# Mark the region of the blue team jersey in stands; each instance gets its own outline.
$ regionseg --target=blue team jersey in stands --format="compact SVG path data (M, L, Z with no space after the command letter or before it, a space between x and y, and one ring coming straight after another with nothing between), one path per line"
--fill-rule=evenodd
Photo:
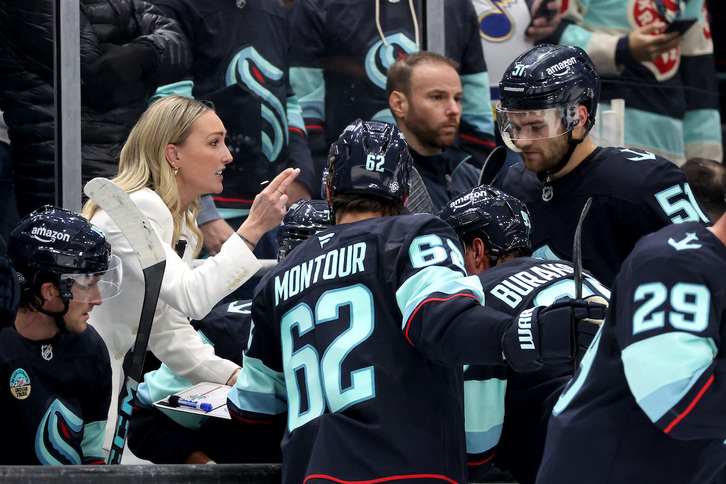
M533 230L530 238L536 256L551 259L572 260L573 238L582 209L589 196L594 198L582 229L582 265L606 286L611 286L620 266L640 238L669 224L690 221L709 221L696 201L683 173L677 166L663 158L641 150L623 148L597 147L594 152L568 174L552 182L542 183L534 172L527 170L522 162L514 166L506 173L501 189L527 204L531 215Z
M402 479L412 483L467 482L467 471L464 428L462 369L464 363L503 364L500 343L504 331L513 323L511 317L482 306L481 286L475 277L466 277L457 236L449 226L431 215L411 215L370 219L336 226L309 238L282 261L258 286L252 309L253 333L236 386L230 393L228 405L232 414L249 419L265 419L287 412L287 431L283 443L283 483L339 482Z
M584 358L580 369L555 406L550 421L544 457L537 483L570 483L706 483L724 463L723 443L726 436L725 403L723 376L726 356L722 349L726 328L726 280L726 246L700 223L689 223L665 228L642 239L625 262L615 282L610 309L601 331Z
M2 385L0 396L0 413L3 417L3 442L0 452L0 465L59 465L104 464L105 457L102 446L111 393L111 372L108 353L105 344L92 326L88 325L86 330L79 334L58 334L53 339L34 341L23 337L12 327L0 329L0 381Z
M507 367L471 365L465 372L465 383L467 446L470 456L470 477L476 476L474 464L490 457L491 452L482 454L480 450L489 449L499 441L496 451L496 461L508 469L519 482L533 482L542 453L547 422L555 401L573 373L573 363L549 364L537 371L520 373ZM546 306L563 297L575 298L574 272L571 262L519 257L501 263L478 274L484 291L486 306L516 316L524 310L538 306ZM610 291L594 278L585 273L582 291L583 297L597 295L609 299ZM506 412L501 397L506 387ZM493 413L499 420L486 420Z

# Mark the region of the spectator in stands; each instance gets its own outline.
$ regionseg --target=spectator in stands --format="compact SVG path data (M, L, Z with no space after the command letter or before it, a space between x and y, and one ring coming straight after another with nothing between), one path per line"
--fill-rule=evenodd
M132 127L147 106L147 99L159 85L179 80L187 72L191 59L187 43L177 23L162 15L158 9L144 0L80 0L81 127L82 173L84 182L96 176L110 177L116 173L119 152ZM0 11L0 106L8 126L14 160L15 187L21 217L44 204L55 203L55 155L54 82L54 2L50 0L7 0Z
M90 312L98 305L120 293L120 260L111 254L111 248L103 233L74 212L46 205L24 218L12 232L9 242L8 257L15 270L5 265L3 273L15 278L14 300L20 307L12 324L0 326L0 373L4 386L0 396L0 411L8 440L0 454L0 465L52 465L105 464L102 444L111 395L111 370L105 345L95 329L87 324Z
M3 208L0 214L0 255L4 255L10 231L19 221L13 178L13 159L6 127L1 111L0 113L0 204Z
M401 56L388 70L386 92L393 117L409 145L415 167L418 171L431 198L436 212L455 195L477 185L479 171L466 162L472 157L454 146L462 113L462 89L457 63L441 55L426 51Z
M686 177L695 197L704 208L709 217L713 221L718 220L726 210L726 168L723 164L712 160L701 158L691 158L681 167Z
M209 345L205 345L186 318L202 318L222 299L255 274L261 265L251 252L262 235L280 224L288 197L284 193L299 171L288 168L276 177L255 199L249 217L225 243L219 253L193 269L192 262L201 248L203 238L194 220L199 209L198 198L204 194L222 192L222 172L232 158L224 143L225 127L209 105L187 97L171 95L154 102L136 124L122 150L118 175L113 180L125 190L148 218L166 253L166 267L149 343L150 350L176 374L195 384L204 381L233 384L240 367L233 362L217 357ZM85 205L83 214L105 232L124 265L124 292L92 315L91 321L108 346L113 372L113 398L106 441L109 450L115 422L116 401L123 378L122 361L134 342L144 293L144 284L139 263L131 247L115 223L92 200Z
M424 12L420 9L421 2L354 0L295 0L290 8L291 48L291 82L301 103L317 173L322 173L326 165L328 149L345 127L357 118L393 122L385 91L387 70L400 56L426 49L422 37ZM470 162L480 167L494 144L494 120L490 105L488 80L478 32L475 12L470 0L448 0L444 2L445 55L459 63L463 94L461 125L456 145L473 156Z
M201 211L197 221L204 235L205 250L213 256L249 213L250 206L262 183L271 179L287 167L301 168L300 176L287 188L290 203L319 194L321 174L315 173L306 138L306 132L299 103L290 86L288 71L289 29L286 10L281 0L247 0L243 2L224 0L150 0L167 15L179 23L190 44L193 59L189 77L183 82L160 87L157 96L175 93L213 101L218 115L228 131L226 140L234 159L225 172L224 190L219 194L203 198ZM254 252L258 257L274 259L277 249L273 232L262 239Z
M662 156L681 166L689 158L700 157L722 161L722 134L712 40L705 0L675 1L658 0L633 2L629 0L606 1L602 0L570 0L563 8L563 20L548 42L581 47L589 54L602 77L601 112L610 109L611 99L625 99L624 146L639 148ZM669 31L670 27L685 19L695 19L695 24L684 30ZM600 134L597 129L593 133L597 141Z

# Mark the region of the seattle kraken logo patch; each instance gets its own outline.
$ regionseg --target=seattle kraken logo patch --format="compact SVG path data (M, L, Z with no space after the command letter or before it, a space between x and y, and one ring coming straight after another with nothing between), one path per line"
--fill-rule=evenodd
M691 232L692 233L686 233L686 237L680 241L676 241L673 237L669 238L668 243L678 251L689 249L697 249L703 246L699 243L693 243L699 240L695 233Z
M30 379L28 375L24 370L19 368L13 372L10 381L10 391L14 397L20 400L24 400L29 396L31 389Z
M82 463L82 453L79 443L81 442L84 422L59 400L55 399L50 405L38 427L35 437L35 448L38 459L44 465L77 465Z
M392 35L386 36L386 41L380 40L371 47L366 55L365 64L366 73L370 81L381 89L385 91L388 68L399 58L407 54L417 52L420 50L414 41L409 38L403 33L399 33Z

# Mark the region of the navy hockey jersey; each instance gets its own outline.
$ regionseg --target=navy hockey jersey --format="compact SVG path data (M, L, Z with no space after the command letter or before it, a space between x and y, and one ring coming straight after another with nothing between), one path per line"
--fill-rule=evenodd
M260 183L273 177L289 166L302 168L297 180L305 184L312 195L319 192L321 174L314 171L299 103L290 86L288 71L288 24L285 8L281 0L248 0L241 6L230 0L151 0L168 16L178 21L188 39L193 53L192 76L193 85L192 94L197 99L212 101L228 133L225 141L235 159L224 170L224 191L213 197L217 208L248 209L257 193L261 190Z
M500 341L504 331L514 322L512 317L481 306L481 287L476 277L465 277L459 241L451 228L436 217L423 214L370 219L336 226L311 237L285 258L257 287L252 309L253 333L236 386L229 394L230 414L249 419L267 419L287 412L287 431L283 443L283 482L288 484L406 479L410 483L467 482L462 376L464 363L503 364Z
M474 463L488 456L483 454L479 459L474 459L477 449L490 449L498 441L495 460L502 467L507 468L520 483L534 482L544 445L547 421L558 396L573 374L573 363L549 364L538 371L519 373L507 367L470 366L465 373L467 447L470 453L470 478ZM549 305L563 297L575 298L574 270L570 262L519 257L501 263L478 274L484 291L486 306L515 316L529 308ZM596 295L609 299L610 291L590 275L584 273L582 297ZM487 422L487 416L493 414L499 419ZM506 401L500 399L506 387ZM469 394L478 395L478 399L470 398ZM499 382L499 391L493 390ZM494 399L498 394L500 398L498 402ZM484 402L484 408L476 400Z
M726 246L700 223L688 223L665 228L642 239L625 262L615 282L610 307L604 325L588 351L576 376L559 398L550 420L544 456L537 483L569 483L612 484L648 482L683 484L708 482L701 472L714 464L711 459L725 454L712 450L720 447L726 437L724 373L726 355L722 348L726 334L726 284Z
M502 190L524 202L530 211L533 229L530 237L535 256L550 259L572 260L573 238L582 209L587 199L593 197L592 205L584 222L582 233L582 266L610 288L621 264L641 237L669 224L690 221L709 222L680 169L666 159L642 150L608 147L597 147L594 152L569 173L556 181L544 183L521 163L512 166L507 172L501 186Z
M301 103L317 168L322 173L329 148L346 126L357 118L394 123L385 92L387 69L399 57L422 49L424 11L420 0L414 0L414 14L407 2L359 0L296 0L290 8L291 42L291 81ZM458 143L461 148L473 155L472 163L480 166L494 146L494 118L490 103L489 81L482 51L476 14L470 0L446 0L445 5L445 55L459 63L463 91L461 123Z
M111 396L111 373L108 352L104 343L94 328L89 324L84 332L77 334L58 334L53 339L36 341L24 338L11 327L0 329L0 380L3 386L0 395L0 413L3 417L3 435L0 461L1 465L56 465L105 464L105 456L102 446Z

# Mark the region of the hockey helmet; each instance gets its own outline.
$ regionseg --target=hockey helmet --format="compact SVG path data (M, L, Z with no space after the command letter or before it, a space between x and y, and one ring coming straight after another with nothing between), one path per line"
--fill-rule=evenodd
M120 293L121 265L119 258L111 254L111 248L104 234L84 218L76 213L62 208L46 205L25 217L11 232L8 247L8 257L17 272L22 291L33 289L38 273L49 273L65 301L72 299L82 302L95 302L112 297Z
M509 115L515 111L520 117L523 113L538 111L553 113L564 128L564 132L570 132L580 121L577 107L581 104L586 106L588 111L585 127L588 131L595 122L600 92L600 80L595 66L585 51L578 47L546 44L541 44L518 56L506 70L500 84L500 102L497 108L497 116L503 139L510 146L512 140L552 137L563 134L563 130L543 130L539 127L540 133L522 132L522 123L512 122Z
M520 248L531 249L529 237L531 230L530 216L527 207L519 200L489 185L480 185L456 197L447 203L437 215L441 219L453 228L463 243L465 236L477 230L485 238L491 252L491 256L496 258L514 249Z
M293 204L287 211L282 224L278 230L276 239L279 246L279 249L277 257L278 261L282 260L287 254L304 241L311 236L332 226L329 206L327 202L323 200L312 200L302 199Z
M357 119L342 132L337 141L331 145L328 158L328 165L324 177L324 190L328 172L332 172L331 184L327 186L333 196L346 193L365 193L399 201L403 200L410 182L410 173L413 162L403 135L395 125L374 121L364 121Z

